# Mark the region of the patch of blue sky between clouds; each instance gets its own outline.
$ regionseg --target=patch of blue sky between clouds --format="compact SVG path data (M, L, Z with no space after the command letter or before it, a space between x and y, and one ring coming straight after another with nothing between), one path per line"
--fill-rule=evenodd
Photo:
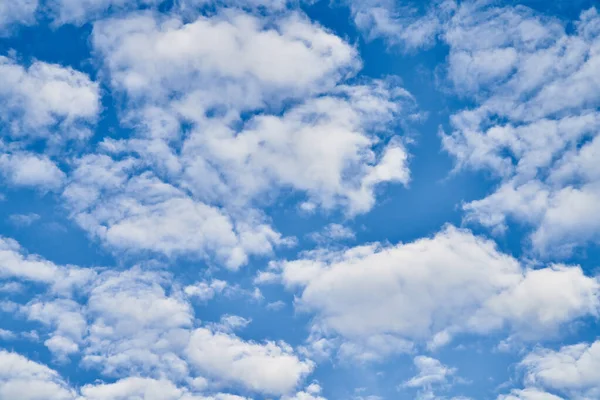
M600 16L592 1L503 1L317 0L0 0L0 400L159 400L259 400L494 399L513 400L594 399L600 397L600 345L596 335L600 310L599 189Z

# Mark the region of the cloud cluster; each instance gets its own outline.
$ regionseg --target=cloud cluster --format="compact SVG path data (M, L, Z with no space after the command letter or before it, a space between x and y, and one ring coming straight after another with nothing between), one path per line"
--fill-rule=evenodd
M321 337L341 336L344 342L339 351L362 358L377 358L398 351L409 351L414 343L425 343L432 349L445 345L456 335L462 333L487 334L506 331L517 340L530 340L557 334L560 327L578 318L598 314L600 303L600 283L594 278L588 277L577 266L552 265L538 269L527 268L510 256L499 252L493 242L476 236L467 231L448 226L436 235L410 243L387 246L376 244L359 246L342 251L317 250L298 260L278 262L271 264L270 279L278 279L288 288L298 293L296 305L299 309L315 313L313 331L321 333L311 339L318 344Z
M347 0L351 10L355 24L365 35L367 39L384 38L392 46L398 46L407 51L413 51L432 46L436 41L439 35L443 33L445 23L457 8L456 2L452 0L435 1L428 5L421 2L412 1L374 0L363 1L357 0Z
M0 177L6 186L49 192L67 218L115 255L119 268L64 266L27 252L13 239L0 237L0 310L15 324L0 329L0 340L31 340L45 345L49 358L0 350L0 398L78 400L247 400L253 396L286 400L325 400L321 384L305 382L321 360L384 361L402 352L412 356L417 373L396 383L398 390L414 390L419 399L441 399L435 392L458 382L457 371L430 354L467 335L523 346L519 388L506 386L498 400L592 399L600 397L600 342L548 348L536 343L562 336L568 327L600 313L600 280L579 266L550 262L600 238L600 148L600 14L592 7L571 24L524 7L485 1L440 1L346 0L353 22L368 40L381 38L409 53L441 43L448 56L436 72L444 92L460 100L441 136L442 148L456 160L456 168L489 172L499 184L487 196L463 205L465 222L481 224L496 233L508 231L514 222L525 226L534 256L546 261L520 259L499 249L493 241L449 224L436 233L404 243L357 243L352 219L375 208L381 188L391 184L407 186L412 181L405 129L417 102L396 76L365 77L360 47L313 20L295 2L284 0L46 0L0 1L0 35L10 35L15 27L41 22L54 33L72 30L89 32L90 74L42 60L22 61L16 51L0 57ZM308 314L307 341L298 349L275 336L259 341L261 316L234 310L201 322L197 312L218 297L236 294L262 299L262 291L204 275L177 276L167 268L180 261L207 264L209 269L229 277L256 258L268 266L255 277L253 284L280 283L293 297L294 310ZM272 208L288 209L324 223L304 238L318 247L280 256L276 251L298 245L279 222ZM57 371L71 362L103 379L73 384ZM38 210L8 211L12 227L33 228ZM104 132L104 101L117 131ZM264 306L266 310L281 310L287 303L279 299ZM304 337L304 331L292 326L288 337ZM322 221L333 214L344 224Z
M39 188L43 190L59 189L65 179L65 175L57 164L57 157L66 144L77 146L79 142L89 138L100 111L99 89L97 83L92 81L88 75L68 67L36 61L27 67L22 66L13 58L0 56L0 127L3 133L0 139L0 173L10 185ZM41 142L43 143L44 153L34 152L32 148Z
M25 25L32 24L35 20L35 13L38 6L38 0L25 0L21 1L2 1L0 4L0 36L3 36L9 33L10 28L20 24Z
M342 208L349 216L366 212L374 206L376 187L385 182L408 183L410 176L407 164L408 156L401 138L390 131L414 100L392 79L366 81L350 85L345 81L359 70L361 63L355 48L298 12L288 12L280 17L258 16L244 11L229 9L185 23L177 14L136 13L95 23L91 41L105 68L114 96L123 96L124 107L120 112L121 123L131 127L132 137L102 140L96 153L74 159L64 196L70 215L83 228L115 251L160 253L167 256L182 255L212 259L234 269L246 264L251 255L269 255L276 247L294 244L294 238L282 238L259 208L273 202L281 191L294 190L304 199L300 205L305 210ZM209 38L219 37L218 44Z
M204 395L224 386L242 389L249 392L277 395L290 394L315 367L311 360L302 360L286 342L254 342L245 340L216 326L203 325L196 319L188 295L170 274L158 271L147 271L137 267L122 271L88 269L71 266L59 266L35 256L27 256L14 241L4 238L0 262L3 278L46 286L48 291L38 289L39 295L24 303L13 303L16 314L38 325L45 345L59 361L66 362L76 355L81 365L97 371L106 378L119 378L118 383L86 386L80 388L83 399L124 398L131 396L158 396L153 390L159 386L168 392L163 396L142 398L205 399ZM78 389L68 387L55 372L15 354L3 352L0 357L8 359L1 363L6 369L0 384L0 394L15 393L34 380L40 380L40 392L59 399L70 399ZM43 396L32 390L31 399Z
M443 136L444 148L456 157L458 166L491 171L502 180L495 192L483 199L466 204L467 218L500 231L507 229L507 221L518 221L532 228L531 245L540 254L568 254L576 248L599 239L600 225L587 216L597 213L599 177L594 159L598 156L599 115L596 108L600 103L598 73L600 34L598 12L594 9L583 12L573 32L567 32L561 22L535 13L525 8L481 6L477 4L462 6L450 23L444 37L450 48L448 63L448 77L457 93L475 101L476 106L451 116L452 132ZM467 40L468 37L479 37L478 41Z
M536 348L519 363L519 369L525 374L523 379L526 389L516 389L509 395L499 397L504 400L521 399L579 399L583 400L597 398L600 394L600 377L598 368L600 364L600 342L582 343L563 347L557 350L553 350L541 347Z

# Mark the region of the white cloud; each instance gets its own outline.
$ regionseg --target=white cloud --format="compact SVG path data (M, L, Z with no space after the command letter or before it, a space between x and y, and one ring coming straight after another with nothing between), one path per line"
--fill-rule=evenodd
M286 303L284 301L278 300L279 301L272 302L267 304L266 307L268 310L277 311L284 309L286 307Z
M195 8L208 5L212 5L229 7L233 7L252 10L271 11L284 11L288 5L298 3L298 1L280 0L180 0L178 4L178 10L181 12L193 12Z
M0 56L0 103L2 107L0 114L0 120L9 135L15 138L29 137L34 138L45 138L52 142L60 142L70 139L85 139L91 134L90 127L96 120L100 108L98 85L85 74L68 67L36 61L26 68L10 58Z
M98 149L106 154L87 155L76 161L64 195L72 217L83 228L115 251L160 253L169 257L183 255L215 260L234 270L247 263L250 256L270 255L275 247L293 245L296 239L282 237L258 208L273 202L279 191L297 190L312 203L327 209L341 207L350 215L369 211L375 203L375 189L384 182L409 183L408 155L399 137L391 137L387 130L396 125L404 104L412 104L412 97L393 81L368 81L352 86L343 83L357 72L361 64L356 49L298 12L286 12L275 18L232 9L220 10L210 17L200 16L186 24L174 14L133 13L121 18L105 20L95 23L92 41L107 70L113 91L124 95L126 107L119 114L123 123L135 129L131 139L103 140ZM245 112L253 114L246 120L242 119ZM219 43L205 38L219 37Z
M151 98L165 101L170 94L177 93L192 96L194 91L210 93L211 98L203 101L196 96L200 110L216 105L258 108L266 94L284 90L287 97L329 89L340 79L360 66L356 50L334 35L308 21L297 13L272 21L231 10L209 18L201 16L194 22L184 24L175 17L168 19L158 19L149 14L140 14L98 23L94 26L93 40L95 47L104 55L115 88L125 90L133 98ZM239 93L232 84L238 85L248 97L237 97ZM214 41L190 38L216 37L220 38L218 45ZM266 28L268 21L275 24L273 28ZM229 62L234 57L237 63Z
M79 395L77 390L69 385L57 372L43 365L30 360L18 354L1 350L0 355L0 398L5 399L34 400L126 400L130 399L149 400L249 400L242 397L221 393L210 395L195 394L187 388L178 387L171 381L164 379L156 379L137 377L128 377L109 384L101 383L88 384L82 387Z
M192 285L187 285L184 289L185 294L190 297L197 298L201 301L206 301L211 299L215 297L215 295L222 293L227 287L227 282L219 280L214 280L209 283L207 282L198 282Z
M475 106L457 113L451 117L452 133L442 135L444 148L456 157L458 167L491 171L501 179L498 189L486 198L466 204L467 218L499 231L505 230L509 221L516 221L533 229L530 239L534 249L541 255L569 255L575 248L600 239L600 225L588 216L597 212L599 176L593 159L598 157L600 124L597 107L600 103L598 75L600 32L597 28L600 18L595 8L582 12L573 32L567 32L562 22L536 13L525 7L498 7L477 2L462 4L447 25L444 39L450 47L447 72L450 83L459 95L475 101Z
M309 361L302 361L293 352L290 346L284 343L267 342L263 344L243 341L232 335L219 332L213 332L204 328L199 328L193 331L187 351L190 364L206 375L225 382L239 384L251 390L272 394L285 394L291 392L305 376L312 372L314 365Z
M87 317L91 320L82 362L86 365L96 367L109 376L124 374L145 374L181 378L187 376L187 365L182 359L180 354L187 344L193 321L193 312L191 306L179 291L169 287L168 277L152 272L145 272L139 269L134 269L122 272L107 272L99 276L91 290L87 303ZM171 294L166 293L170 288Z
M0 285L0 293L17 293L22 291L23 289L23 285L18 282L7 282Z
M133 10L150 8L155 11L157 6L164 4L164 0L46 0L46 5L53 18L53 23L57 25L68 24L82 25L91 21L105 19L108 14L117 14ZM197 14L199 9L206 6L225 7L232 7L255 10L283 11L289 2L285 0L176 0L171 7L178 14L187 16ZM18 20L23 23L31 21L38 0L24 0L25 4L17 7L8 5L4 25ZM3 26L0 19L0 29Z
M585 276L580 268L557 265L535 270L523 267L517 260L498 251L493 242L474 236L467 231L449 226L433 237L421 239L411 243L386 246L376 244L356 247L338 253L322 250L307 254L304 259L274 263L270 272L279 272L281 281L291 290L299 290L296 304L299 309L316 313L314 327L322 336L341 335L347 343L341 349L358 358L366 358L410 350L410 342L427 342L430 348L446 345L454 335L464 332L483 334L506 330L516 338L527 340L557 334L561 326L577 318L598 313L600 285L596 279Z
M13 26L19 24L27 25L32 24L35 20L35 15L38 5L38 0L22 0L18 1L2 0L0 3L0 36L6 34L8 29Z
M54 18L54 23L59 25L70 23L81 25L89 21L104 16L103 14L110 9L113 11L130 9L135 7L156 5L160 4L162 0L73 0L48 0L47 4Z
M20 65L15 59L0 56L0 125L4 134L4 139L0 141L0 173L10 185L38 188L42 190L54 190L61 187L65 179L65 175L54 158L58 158L66 143L87 139L91 134L91 129L95 122L100 110L99 91L98 84L90 80L88 75L68 67L36 61L27 66ZM26 150L36 144L35 152Z
M312 233L309 236L310 239L318 243L325 243L330 241L334 242L347 240L355 238L355 234L351 229L340 224L335 223L331 223L325 227L322 231Z
M171 382L167 380L157 380L146 378L131 377L123 379L111 384L86 385L81 390L83 396L85 400L125 400L133 398L147 400L181 400L184 391L178 388Z
M456 370L455 368L450 368L442 364L439 360L425 356L418 356L414 358L414 363L418 370L418 374L403 384L404 387L430 387L434 384L442 384L446 383L448 378L455 374Z
M444 24L456 8L456 2L452 0L437 1L430 5L430 10L418 11L418 3L414 4L408 1L378 0L347 0L350 6L356 26L366 35L367 39L384 38L390 45L399 46L409 51L431 46L437 41L437 36L443 32Z
M248 326L252 321L252 320L240 316L227 314L220 317L220 322L214 325L214 329L224 332L233 332L237 330L240 330Z
M158 21L147 15L129 18L127 22L116 20L96 25L93 42L105 56L114 88L125 90L131 99L144 99L148 106L128 115L135 120L143 118L142 139L128 143L134 152L142 152L165 171L181 174L185 185L201 198L214 201L216 195L233 203L278 187L291 187L308 193L318 203L330 207L341 201L357 212L371 208L374 185L387 181L408 182L406 155L398 142L379 157L370 149L379 140L368 131L391 121L400 108L393 97L406 98L406 93L378 82L363 86L336 86L340 80L357 70L360 63L356 50L337 37L295 13L275 22L234 11L208 19L204 17L186 25L178 21ZM304 100L281 116L266 113L253 117L239 130L241 112L277 109L281 100L300 100L311 94L333 91L329 96ZM185 139L181 156L176 158L168 142L179 135L179 124L183 121L194 124L193 131ZM220 44L189 38L215 36L223 38ZM358 175L355 181L348 181L344 174L351 171ZM267 21L276 23L275 29L265 27ZM234 55L238 62L228 62ZM173 95L181 100L172 101Z
M29 213L27 214L11 214L9 217L9 221L13 224L17 226L24 227L30 226L40 219L40 215L33 213Z
M519 390L519 389L511 391L511 394L507 395L500 395L497 400L563 400L563 398L557 396L550 393L533 388L529 388L527 389Z
M0 237L0 278L7 279L13 278L26 281L44 283L51 286L53 292L67 292L75 288L83 286L90 282L94 277L96 273L92 270L87 270L69 266L60 266L34 255L27 255L17 242L11 239Z
M201 328L188 298L180 284L169 273L142 269L138 267L122 271L70 267L72 276L88 278L79 284L76 296L67 291L56 292L54 279L61 279L63 286L70 287L69 276L62 275L63 268L35 256L24 256L22 251L15 242L5 239L2 243L5 248L0 263L5 269L3 276L9 278L30 281L49 284L50 293L38 288L35 298L25 305L6 302L3 310L42 324L39 337L46 338L44 343L59 361L66 361L74 354L81 356L81 366L99 371L102 376L117 378L140 376L140 380L123 380L114 384L86 386L82 391L83 395L94 399L114 393L125 393L121 396L147 396L153 392L154 380L167 380L184 386L171 386L176 399L242 399L221 394L205 397L189 390L188 386L198 389L199 382L202 390L241 385L252 392L283 395L291 393L314 368L312 361L299 358L292 347L283 342L258 343L244 340L230 332L249 325L250 320L235 315L224 315L219 324L207 324ZM217 281L213 281L215 289L224 286Z
M45 366L29 360L20 355L0 350L0 398L5 399L40 400L73 400L76 398L75 393L59 375L54 371Z
M87 330L87 323L84 312L79 304L75 301L64 299L59 299L46 302L35 300L23 307L23 311L27 314L28 319L38 321L44 324L50 328L52 332L49 339L44 342L47 348L60 360L65 360L69 355L79 352L80 348L79 346Z
M37 188L44 190L55 189L60 188L65 178L65 175L54 162L46 156L28 152L19 151L14 153L8 153L0 154L0 172L8 182L13 185Z
M554 392L564 394L566 398L589 399L600 397L600 342L584 343L563 347L557 351L543 348L537 348L523 359L519 366L525 371L524 381L527 386L542 388Z
M16 338L17 337L12 331L0 328L0 339L4 341L7 340L11 340Z
M319 384L313 383L303 390L297 393L292 396L283 396L280 400L327 400L321 396L322 389Z
M192 199L185 191L162 181L150 173L135 174L134 164L138 161L131 159L116 161L105 155L89 155L79 160L63 195L77 223L93 235L115 250L161 253L167 256L188 255L199 257L214 256L228 267L235 269L246 263L249 255L255 254L262 255L271 253L275 245L284 245L288 242L259 219L247 214L234 221L220 209Z

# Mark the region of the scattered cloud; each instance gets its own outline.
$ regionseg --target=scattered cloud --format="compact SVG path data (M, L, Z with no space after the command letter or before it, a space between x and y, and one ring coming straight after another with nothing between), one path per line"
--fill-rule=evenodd
M32 225L40 219L40 215L33 213L30 213L26 214L11 214L9 217L9 221L16 226L25 227Z
M452 19L443 38L450 47L448 62L448 78L457 93L476 102L476 106L456 113L451 117L452 132L442 135L444 148L457 159L457 167L491 171L502 180L497 190L485 198L465 204L467 219L500 231L506 231L508 221L516 221L532 228L530 243L538 254L564 256L587 243L598 241L600 228L588 215L595 213L598 196L598 170L591 161L597 152L599 119L597 108L600 101L596 88L599 84L596 72L599 58L596 49L600 40L598 25L600 18L596 9L585 10L574 24L574 32L567 32L561 21L538 14L529 9L486 5L482 3L465 3ZM478 41L466 40L470 37L479 37Z

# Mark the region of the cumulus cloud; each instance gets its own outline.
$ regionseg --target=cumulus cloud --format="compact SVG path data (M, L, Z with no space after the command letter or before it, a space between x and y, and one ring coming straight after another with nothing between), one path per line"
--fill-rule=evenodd
M262 344L241 341L239 338L223 332L212 332L207 329L200 328L195 330L192 334L187 352L191 365L207 375L226 382L240 384L250 389L272 394L285 394L293 390L306 375L312 372L314 365L310 362L300 360L293 352L292 348L284 343L269 342Z
M321 386L317 383L311 383L308 387L292 396L283 396L280 400L327 400L320 395L322 390Z
M214 280L210 282L198 282L192 285L189 285L184 288L184 291L186 295L193 298L197 298L202 301L206 301L212 299L215 295L223 292L227 287L227 282L219 280Z
M47 326L52 332L50 336L45 342L46 347L60 360L64 360L71 354L79 352L79 345L87 331L87 323L84 312L81 307L77 302L67 299L58 299L53 301L43 302L36 299L23 307L23 311L27 314L27 319L40 322Z
M4 1L0 2L0 36L4 36L8 33L10 28L20 24L23 25L27 25L32 24L35 20L35 15L38 5L38 0L23 0L21 1Z
M143 251L173 255L188 255L200 257L214 256L228 267L234 269L246 263L248 256L254 254L262 255L270 253L275 245L283 245L289 243L269 226L251 215L246 215L235 221L219 208L193 199L186 191L164 182L149 172L136 175L136 160L128 159L116 161L106 155L89 155L77 161L69 183L63 194L75 220L82 227L114 249L124 251Z
M443 384L447 382L448 377L455 375L456 369L445 366L439 360L425 356L418 356L414 358L414 364L418 370L418 374L403 384L404 387L430 387L434 384Z
M231 332L247 325L251 320L231 315L224 315L219 324L207 324L203 328L195 318L194 310L183 287L167 272L143 270L137 267L121 271L58 266L36 256L25 256L16 243L5 238L3 255L0 264L4 269L1 277L47 284L50 291L38 289L36 297L24 305L14 303L6 304L6 311L40 324L39 334L46 346L59 361L66 361L76 354L84 367L98 371L108 378L141 377L137 379L125 379L113 384L84 386L81 390L84 399L125 398L153 395L155 385L160 385L177 399L228 399L226 395L196 396L198 390L196 381L211 377L211 381L201 385L201 390L230 386L241 386L252 392L282 395L292 393L314 367L311 361L299 357L291 346L282 341L262 343L244 340ZM56 292L56 280L62 280L61 285L68 286L72 276L81 278L75 294L69 291ZM16 385L9 376L7 386ZM66 277L63 271L72 269Z
M95 277L95 271L83 269L71 266L65 266L57 265L36 255L30 255L13 239L0 237L0 278L5 279L16 279L27 282L43 283L50 286L54 293L67 292L85 285Z
M413 98L392 79L364 81L350 86L345 81L360 69L361 63L355 48L298 12L285 12L276 19L233 9L219 10L212 17L200 16L186 23L174 14L135 13L95 23L91 42L104 65L115 95L124 95L125 108L119 111L122 123L134 129L131 139L106 139L99 144L98 152L75 160L63 197L73 219L84 229L115 251L160 253L168 257L183 255L215 260L234 270L247 263L252 255L270 255L276 247L294 245L295 239L282 237L259 208L274 201L279 192L292 189L301 193L304 203L327 209L342 208L349 216L369 211L375 203L375 189L385 182L409 183L408 155L401 138L389 133L406 107L412 106ZM220 37L219 44L205 38Z
M498 189L486 198L466 204L467 218L499 231L506 230L508 222L516 221L532 228L531 243L538 253L547 256L551 254L568 255L576 248L599 239L600 226L588 216L597 212L599 182L593 158L597 158L599 123L598 69L599 17L596 9L585 10L574 24L574 32L567 32L562 22L536 13L527 8L493 6L477 3L463 3L448 24L444 39L450 48L446 75L457 94L475 101L475 107L458 112L451 117L452 132L442 135L444 148L456 158L458 167L491 171L502 180Z
M456 2L452 0L435 1L431 4L424 6L424 2L381 0L370 0L366 1L352 0L347 0L353 16L354 22L368 39L383 38L390 46L399 46L405 50L412 51L431 46L436 42L438 35L442 34L446 21L453 13L457 7Z
M382 82L356 86L340 85L344 78L356 72L361 65L355 48L296 12L274 21L231 10L211 18L199 17L196 21L185 24L176 19L161 20L149 15L136 15L123 20L111 20L97 24L94 30L94 44L103 55L115 89L124 91L132 102L144 104L127 112L127 118L141 121L140 138L119 146L144 155L163 170L174 174L199 198L214 201L216 195L230 203L244 202L277 188L289 187L305 192L313 202L329 208L340 203L354 212L364 212L373 206L373 187L382 182L394 181L406 183L409 177L405 152L399 141L393 142L380 155L371 150L379 141L375 131L393 120L400 109L399 101L411 98L406 92ZM183 139L181 154L177 157L170 142L180 137L182 122L192 123L192 130ZM269 113L277 110L284 100L298 103L282 115ZM218 46L211 41L191 40L192 37L211 37L216 35L223 39ZM251 111L260 113L244 123L240 119L241 113ZM235 56L238 62L233 64L228 61ZM320 92L328 95L314 98ZM356 179L348 178L351 171Z
M15 153L8 153L0 154L0 172L4 177L8 183L16 186L36 188L43 190L48 190L60 188L65 178L65 174L61 170L51 159L44 155L28 152L19 151Z
M519 365L525 374L524 383L530 388L538 388L562 395L564 398L583 399L591 399L600 396L600 373L598 368L600 364L600 342L582 343L563 347L558 350L553 350L539 347L525 357Z
M0 126L3 132L3 138L0 142L0 174L9 185L37 188L41 190L55 190L60 188L65 178L65 174L58 165L56 159L66 143L75 143L88 138L100 110L98 85L85 74L68 67L36 61L25 67L12 58L0 56Z
M68 385L58 374L57 372L43 365L30 360L18 354L0 350L0 398L13 399L19 398L25 400L75 400L75 392Z
M563 400L563 398L557 396L547 392L538 389L532 388L522 390L518 389L511 391L511 393L507 395L500 395L497 400Z
M8 399L39 400L124 400L133 398L143 400L246 400L242 397L223 393L217 393L213 395L204 395L195 393L186 388L177 387L174 383L168 380L136 377L125 378L109 384L101 383L87 384L79 390L69 385L57 372L42 364L30 360L18 354L1 350L0 355L0 397Z
M36 61L27 67L20 65L13 59L6 57L0 57L0 103L2 107L0 114L0 122L9 135L15 138L44 138L58 143L65 140L86 138L91 135L90 127L96 120L100 108L98 85L85 74L68 67Z
M370 354L374 357L411 349L410 342L427 343L431 349L445 345L457 334L465 332L481 334L507 330L512 337L527 340L558 333L559 327L580 317L598 314L600 285L596 279L585 276L580 268L554 265L539 269L530 269L523 266L515 259L498 251L493 242L473 235L468 231L449 226L432 237L394 246L364 245L337 252L317 250L298 260L273 263L270 272L291 290L298 291L296 305L299 309L315 313L314 329L322 334L313 336L315 341L324 336L340 335L346 343L340 348L351 355L365 356Z

